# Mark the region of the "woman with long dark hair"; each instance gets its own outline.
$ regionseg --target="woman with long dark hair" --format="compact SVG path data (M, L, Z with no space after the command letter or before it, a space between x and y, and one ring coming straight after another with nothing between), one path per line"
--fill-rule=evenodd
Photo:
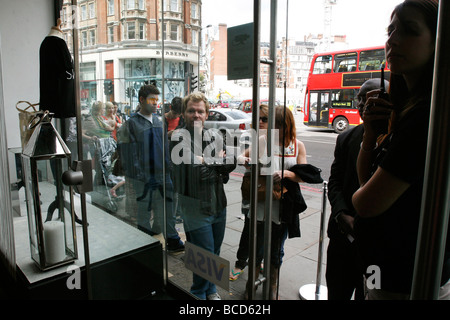
M369 299L409 299L411 290L421 206L427 145L438 12L438 0L406 0L394 9L388 29L388 37L385 48L387 62L391 70L389 99L381 97L379 89L369 92L363 115L365 130L357 164L360 187L354 194L352 199L359 218L355 225L355 232L367 276L366 286ZM442 276L440 298L450 299L450 254L447 245ZM391 120L388 134L378 131L378 122Z
M298 183L304 181L292 168L299 164L307 165L305 145L296 136L295 120L291 111L283 106L276 106L275 111L275 122L274 139L272 147L273 163L266 147L270 142L264 133L259 138L259 159L261 166L261 175L273 174L274 190L277 183L284 192L281 198L272 202L272 223L271 246L270 280L271 286L269 300L277 300L279 270L282 263L284 242L287 238L300 237L299 213L306 209ZM264 257L264 232L265 210L265 201L258 198L257 211L258 228L257 235L257 250L255 268L255 275L259 274L262 261ZM237 160L241 163L251 163L251 146ZM268 113L269 109L263 109L262 115Z

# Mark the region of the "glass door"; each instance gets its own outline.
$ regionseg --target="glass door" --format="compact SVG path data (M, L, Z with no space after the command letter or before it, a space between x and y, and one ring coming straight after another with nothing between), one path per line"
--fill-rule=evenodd
M319 126L327 126L328 124L329 111L330 99L330 93L327 91L313 91L310 93L309 116L309 124Z
M215 90L196 83L200 80L196 71L200 62L201 44L192 45L186 32L207 30L209 37L227 32L226 26L220 25L216 28L202 27L200 18L186 30L182 14L186 6L178 7L178 1L154 1L162 4L158 11L132 7L121 10L107 9L112 13L121 11L121 16L108 16L108 21L118 20L108 26L108 38L83 36L101 25L96 22L103 13L99 11L83 23L83 30L63 22L62 29L72 41L75 69L79 77L79 114L71 124L78 136L72 147L81 162L92 168L92 187L77 196L77 211L83 221L76 226L84 256L91 299L119 298L127 299L160 297L172 289L194 299L221 299L225 300L264 299L261 288L276 283L277 274L267 257L273 244L278 245L281 235L272 241L270 236L276 227L263 216L272 212L279 202L264 203L261 196L253 205L242 197L243 179L253 171L237 160L250 148L258 150L260 143L255 129L259 124L260 108L253 108L253 114L238 119L237 127L209 128L208 116L214 107ZM124 39L121 30L135 18L138 25L141 14L159 25L160 35L153 34L152 24L146 24L139 37L128 32ZM275 101L283 99L271 93L266 113L271 129L275 129ZM269 132L264 149L271 156L279 135ZM243 129L253 135L253 144L243 143ZM83 12L83 2L71 4ZM199 131L194 120L200 120L204 128ZM202 4L198 2L192 12L199 12ZM252 237L251 228L256 225L257 237ZM99 44L112 50L95 50ZM67 13L71 9L69 3L63 2ZM271 159L263 163L269 169ZM232 117L231 110L222 116ZM259 155L252 158L259 164ZM251 116L259 118L252 124ZM253 191L259 185L253 181ZM266 176L270 182L273 172ZM214 46L211 40L204 45ZM214 52L210 46L205 51Z

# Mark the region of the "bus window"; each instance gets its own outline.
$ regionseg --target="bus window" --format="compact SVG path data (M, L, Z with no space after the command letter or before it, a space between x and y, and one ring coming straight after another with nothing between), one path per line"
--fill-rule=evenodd
M368 70L380 70L383 63L385 63L385 53L384 49L377 49L379 50L361 51L360 53L359 70L363 71Z
M313 69L313 74L320 74L331 73L332 60L332 56L330 55L326 55L322 56L318 56L315 61Z
M309 122L311 123L315 123L317 120L317 111L318 97L318 93L311 93L309 103L310 106L309 111Z
M337 54L335 55L334 64L334 72L349 72L356 71L357 56L357 52L352 52L350 53Z
M319 91L310 93L309 110L309 116L308 123L312 125L326 126L328 125L329 107L329 103L330 91Z
M331 95L331 106L334 108L356 108L357 105L356 96L359 90L353 89L343 89L339 90L332 90Z

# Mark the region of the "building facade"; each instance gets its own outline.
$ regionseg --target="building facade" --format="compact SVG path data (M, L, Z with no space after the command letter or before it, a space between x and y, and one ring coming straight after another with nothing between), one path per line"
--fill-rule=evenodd
M325 50L323 34L315 35L310 34L301 41L293 38L287 39L283 38L277 44L275 80L276 96L280 102L284 96L284 88L286 84L287 105L302 106L312 58L315 53ZM208 80L205 86L205 91L212 100L216 99L223 92L229 93L230 99L247 99L251 98L252 79L245 79L228 81L227 76L227 24L219 24L218 26L208 30L205 41L205 60L202 66ZM260 83L261 97L267 98L270 78L269 73L271 65L260 63ZM342 49L347 46L346 36L334 35L328 41L329 50ZM270 47L268 42L260 42L260 59L270 59Z

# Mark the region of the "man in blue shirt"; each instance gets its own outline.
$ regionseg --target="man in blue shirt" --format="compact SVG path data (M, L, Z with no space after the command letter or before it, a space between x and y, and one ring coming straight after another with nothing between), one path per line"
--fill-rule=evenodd
M175 228L175 219L173 213L173 185L170 176L170 165L167 135L160 117L155 114L160 92L155 85L143 85L139 91L139 109L124 125L120 139L121 156L126 179L132 183L137 199L137 224L139 229L151 235L161 233L163 226L164 199L166 204L167 222L167 233L166 238L168 250L174 252L184 250L184 246ZM165 181L165 191L163 187ZM153 218L151 215L153 210Z

